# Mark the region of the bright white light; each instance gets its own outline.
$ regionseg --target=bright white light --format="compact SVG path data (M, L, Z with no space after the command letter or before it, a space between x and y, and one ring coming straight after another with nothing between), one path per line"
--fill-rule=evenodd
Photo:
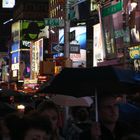
M131 4L131 8L132 10L136 8L137 4L136 2L132 2Z
M15 5L15 0L2 0L2 8L13 8Z
M3 23L4 25L14 20L12 19L10 19L8 20Z
M22 105L18 105L17 108L17 109L21 110L25 109L25 106L21 104Z
M50 30L50 31L53 35L55 32L55 31L51 29Z

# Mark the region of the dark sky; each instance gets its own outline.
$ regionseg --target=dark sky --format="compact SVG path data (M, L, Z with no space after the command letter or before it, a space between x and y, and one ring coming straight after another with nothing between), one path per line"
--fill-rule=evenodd
M2 6L1 0L0 1L0 7L1 5L0 10L0 52L3 51L7 51L6 44L10 38L11 34L11 23L5 24L5 25L2 23L10 19L11 18L12 18L13 9L9 8L11 9L6 8L2 8L1 4Z
M13 17L13 9L15 8L2 8L2 0L0 0L0 52L3 51L7 51L6 45L9 39L10 39L11 33L11 28L12 22L5 25L3 25L3 22L8 20ZM15 0L16 5L18 2L23 2L21 1L25 2L30 0ZM34 1L39 1L37 2L44 1L48 1L46 0L31 0Z

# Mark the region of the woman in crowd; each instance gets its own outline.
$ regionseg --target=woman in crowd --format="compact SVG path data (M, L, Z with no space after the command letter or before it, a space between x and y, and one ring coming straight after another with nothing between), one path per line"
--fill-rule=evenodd
M62 137L60 133L59 122L59 110L56 104L51 101L47 100L48 101L44 101L38 105L37 110L41 116L45 116L49 118L52 123L53 131L53 139L51 140L64 140L64 138Z
M52 129L52 125L50 121L47 117L40 116L40 115L36 113L36 115L30 115L24 116L23 114L22 118L20 115L16 114L11 114L7 116L4 120L4 124L3 127L5 127L7 131L5 131L7 135L7 136L6 140L51 140L53 133ZM3 140L5 140L5 137L3 137Z

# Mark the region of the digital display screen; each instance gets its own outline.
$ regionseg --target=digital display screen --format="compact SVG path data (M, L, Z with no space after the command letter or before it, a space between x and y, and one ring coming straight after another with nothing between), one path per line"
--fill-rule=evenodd
M2 8L13 8L15 5L15 0L2 0Z
M70 53L70 58L73 62L73 67L78 67L82 65L84 66L82 67L86 67L86 44L87 46L86 41L86 26L78 26L76 27L72 27L70 28L70 32L76 31L75 32L75 40L73 40L70 42L70 46L72 44L76 44L80 45L80 53ZM59 32L59 42L60 44L64 44L64 29L60 29Z

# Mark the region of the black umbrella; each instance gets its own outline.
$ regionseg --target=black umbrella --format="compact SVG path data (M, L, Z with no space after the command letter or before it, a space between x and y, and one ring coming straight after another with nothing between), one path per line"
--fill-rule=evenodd
M134 71L130 70L122 69L111 66L104 66L104 67L84 68L64 68L61 72L61 73L56 76L51 82L47 84L47 86L40 88L38 92L42 92L67 95L78 97L87 96L92 96L95 89L106 90L104 91L119 93L131 92L133 91L129 89L133 89L136 85L137 84L134 79L135 73Z
M78 97L88 96L92 96L95 95L96 106L97 108L97 91L99 95L100 94L106 94L115 93L120 94L125 93L132 93L133 91L136 87L136 83L134 79L135 73L135 72L131 70L118 68L111 66L101 66L103 67L83 68L65 68L60 72L62 73L58 74L50 84L50 85L45 87L42 91L43 92L49 93L56 94L68 95Z

